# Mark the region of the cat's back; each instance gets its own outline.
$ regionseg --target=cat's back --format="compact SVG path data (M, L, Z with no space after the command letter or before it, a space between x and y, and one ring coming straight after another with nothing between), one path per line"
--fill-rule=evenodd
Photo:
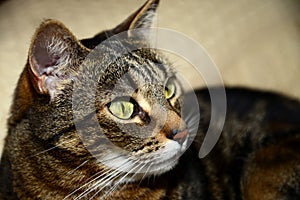
M207 186L213 199L292 199L300 199L300 180L299 176L300 164L300 154L299 150L300 140L300 104L298 100L275 93L237 87L235 88L226 88L226 93L227 107L226 118L222 133L216 145L210 153L202 161L205 171L202 175L206 176ZM211 113L211 104L209 90L205 89L196 91L201 113L200 130L193 147L198 152L201 145L209 124L214 122L210 121ZM211 88L210 90L220 90L220 88Z

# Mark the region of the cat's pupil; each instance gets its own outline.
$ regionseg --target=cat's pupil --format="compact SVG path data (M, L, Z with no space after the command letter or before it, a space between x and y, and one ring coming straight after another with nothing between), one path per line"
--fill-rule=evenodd
M122 113L125 113L125 109L124 104L121 104L121 107Z
M118 118L126 120L131 118L134 112L134 107L135 107L133 103L128 101L124 101L120 100L121 101L117 101L111 102L108 106L108 108L112 115L113 115Z

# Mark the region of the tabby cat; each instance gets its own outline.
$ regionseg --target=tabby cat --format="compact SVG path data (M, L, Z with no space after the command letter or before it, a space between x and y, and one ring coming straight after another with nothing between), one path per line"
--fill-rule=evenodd
M197 156L209 125L211 113L211 102L208 88L196 90L197 101L192 110L200 110L200 123L193 124L193 114L184 117L181 111L184 104L184 99L188 99L193 93L185 93L171 64L153 48L142 48L117 57L113 62L109 62L113 53L124 44L131 46L147 43L143 37L133 38L130 30L150 27L159 0L148 0L142 7L114 29L104 31L92 38L79 41L64 25L54 20L47 20L43 22L34 35L29 51L28 61L20 77L15 93L8 125L8 131L2 156L0 172L0 199L142 199L146 200L165 199L240 199L247 200L300 199L300 103L296 100L279 94L242 88L226 88L227 112L225 124L220 139L209 155L202 159ZM127 36L122 41L111 39L109 45L103 47L103 56L90 56L95 48L103 41L127 30ZM193 132L195 125L198 129L196 137ZM209 90L219 91L218 87ZM89 92L96 88L96 93Z

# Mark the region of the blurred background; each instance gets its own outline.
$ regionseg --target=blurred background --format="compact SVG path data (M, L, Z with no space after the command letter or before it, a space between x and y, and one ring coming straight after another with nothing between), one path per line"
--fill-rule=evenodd
M226 1L218 0L162 0L158 12L158 26L178 31L192 38L201 44L206 50L219 69L225 84L251 87L281 92L300 99L300 0L230 0ZM3 144L3 139L6 133L6 121L14 89L20 73L26 62L28 50L33 33L43 19L52 18L62 21L78 38L86 38L94 35L102 30L114 27L143 4L145 0L47 0L5 0L0 2L0 89L1 93L0 104L0 148ZM200 85L197 81L193 81L193 75L191 75L194 85Z

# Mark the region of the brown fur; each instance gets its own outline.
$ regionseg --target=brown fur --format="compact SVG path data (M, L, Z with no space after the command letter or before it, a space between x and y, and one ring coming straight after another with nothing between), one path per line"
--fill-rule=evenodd
M275 199L283 199L290 192L289 189L295 188L295 186L299 188L299 173L300 167L299 162L300 158L299 149L299 137L293 137L288 139L269 146L254 153L251 157L245 178L243 187L244 199L251 199L255 200L264 199L268 200Z

